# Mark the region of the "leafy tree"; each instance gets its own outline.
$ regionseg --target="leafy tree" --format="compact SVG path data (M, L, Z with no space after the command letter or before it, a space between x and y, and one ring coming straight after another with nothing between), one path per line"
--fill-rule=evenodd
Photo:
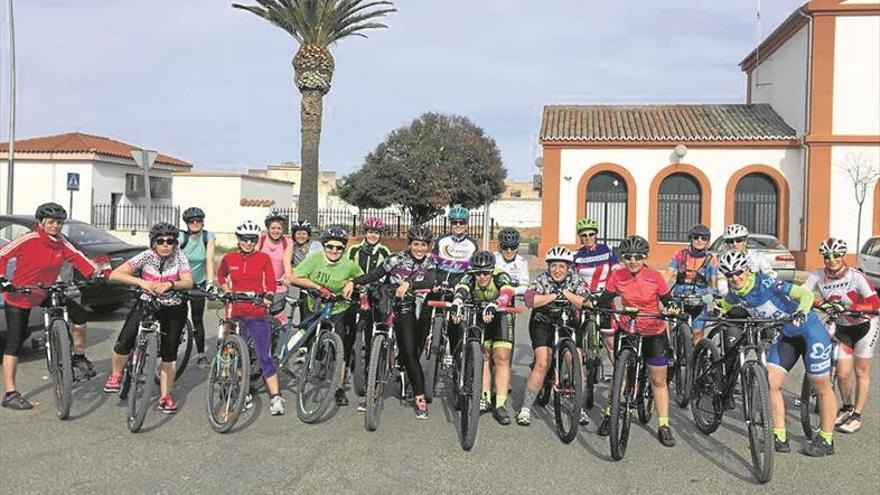
M293 58L294 82L301 93L301 159L302 169L299 200L299 210L301 217L317 224L318 198L319 146L322 122L323 96L329 92L336 63L328 47L339 40L351 36L367 37L360 31L388 27L383 24L372 21L396 11L391 1L335 0L255 0L260 6L231 5L235 8L246 10L264 19L287 32L299 43L299 48Z
M505 170L496 143L466 117L433 113L425 113L409 125L392 131L385 141L366 157L362 168L343 178L338 187L340 198L361 208L381 208L396 205L408 211L417 223L426 221L441 213L446 205L459 204L473 208L481 205L488 199L495 199L504 189Z

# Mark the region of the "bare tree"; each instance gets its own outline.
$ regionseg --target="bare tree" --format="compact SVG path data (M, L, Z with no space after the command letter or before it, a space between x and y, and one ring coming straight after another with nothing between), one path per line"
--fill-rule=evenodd
M868 189L876 182L880 179L880 166L874 161L872 157L862 153L849 152L843 161L836 164L837 168L848 176L852 182L854 193L854 198L858 205L856 251L861 247L861 225L863 204L866 198ZM876 210L874 214L878 214Z

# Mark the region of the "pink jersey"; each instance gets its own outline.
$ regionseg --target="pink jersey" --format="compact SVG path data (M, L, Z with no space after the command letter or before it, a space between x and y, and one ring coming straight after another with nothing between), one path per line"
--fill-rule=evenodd
M267 254L270 259L275 276L276 286L275 293L287 292L287 287L283 284L284 272L283 260L285 249L290 245L290 241L283 238L279 243L274 243L267 238L263 238L260 243L260 252Z

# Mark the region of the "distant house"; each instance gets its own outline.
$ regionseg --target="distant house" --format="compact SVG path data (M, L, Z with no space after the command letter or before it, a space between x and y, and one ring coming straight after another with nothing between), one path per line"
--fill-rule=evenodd
M298 201L301 184L301 173L302 171L300 163L286 162L282 162L281 164L268 166L264 169L250 169L247 175L256 176L261 176L286 181L291 183L292 196L292 206L295 207ZM318 186L318 204L319 208L336 208L343 207L346 205L335 194L337 179L337 172L332 171L319 171Z

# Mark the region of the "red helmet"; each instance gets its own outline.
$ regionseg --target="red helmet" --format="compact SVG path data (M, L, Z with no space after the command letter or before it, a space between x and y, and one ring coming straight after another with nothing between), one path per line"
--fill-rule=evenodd
M380 218L375 216L365 217L363 224L365 230L371 230L382 231L385 226L384 221Z

